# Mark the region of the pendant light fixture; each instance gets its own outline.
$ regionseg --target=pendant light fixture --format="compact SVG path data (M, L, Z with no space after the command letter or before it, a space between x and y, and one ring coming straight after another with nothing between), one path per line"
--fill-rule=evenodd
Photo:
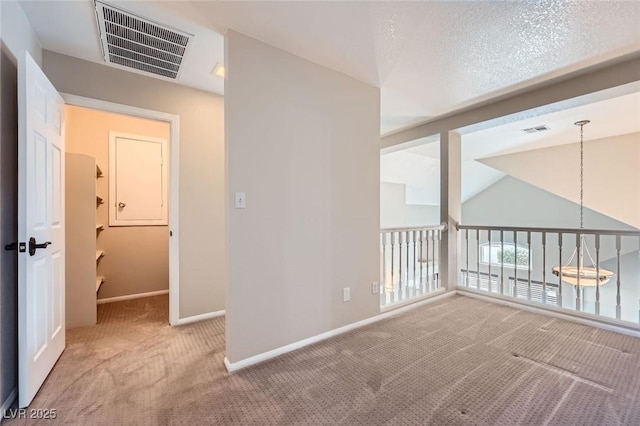
M614 274L614 273L596 265L587 247L585 235L581 233L578 247L575 248L570 258L565 265L552 267L552 273L557 276L561 276L561 279L567 283L581 287L593 287L606 284ZM584 229L584 187L584 152L583 127L591 121L587 120L582 120L574 123L576 126L580 126L580 230ZM584 266L585 252L591 263L591 266ZM571 265L577 254L577 265Z

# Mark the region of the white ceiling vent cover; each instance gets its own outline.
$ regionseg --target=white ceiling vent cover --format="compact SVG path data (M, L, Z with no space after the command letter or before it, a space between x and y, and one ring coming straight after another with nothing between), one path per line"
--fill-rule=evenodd
M535 133L540 132L547 131L550 129L545 125L540 125L538 126L531 127L529 128L523 129L521 130L527 133Z
M108 63L172 79L178 78L182 61L193 35L146 19L110 5L96 1L96 14L104 59Z

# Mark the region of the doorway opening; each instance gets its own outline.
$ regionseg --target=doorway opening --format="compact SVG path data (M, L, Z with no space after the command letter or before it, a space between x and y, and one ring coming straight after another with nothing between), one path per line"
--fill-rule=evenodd
M116 317L126 321L141 317L177 324L179 294L177 268L178 263L177 230L177 180L178 116L90 99L62 94L65 100L66 184L67 261L66 266L66 329L90 325ZM86 283L90 275L96 286L89 291Z

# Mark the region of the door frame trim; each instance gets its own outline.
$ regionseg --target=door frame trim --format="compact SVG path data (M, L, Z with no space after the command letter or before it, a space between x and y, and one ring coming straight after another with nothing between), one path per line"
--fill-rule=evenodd
M170 126L170 139L169 146L170 156L169 185L170 192L169 199L169 229L173 236L169 238L169 325L176 325L180 319L180 310L179 295L180 291L179 274L179 155L179 115L145 109L127 105L60 92L66 104L133 116L167 122Z

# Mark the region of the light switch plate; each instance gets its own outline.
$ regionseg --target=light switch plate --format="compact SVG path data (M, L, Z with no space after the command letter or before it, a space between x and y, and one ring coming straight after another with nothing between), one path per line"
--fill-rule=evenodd
M378 294L379 292L379 283L377 282L373 282L371 286L371 290L372 294Z
M243 209L246 208L246 196L244 192L236 192L235 195L235 208L239 209Z
M347 288L343 288L343 301L346 302L350 301L351 297L350 296L350 289L348 286Z

